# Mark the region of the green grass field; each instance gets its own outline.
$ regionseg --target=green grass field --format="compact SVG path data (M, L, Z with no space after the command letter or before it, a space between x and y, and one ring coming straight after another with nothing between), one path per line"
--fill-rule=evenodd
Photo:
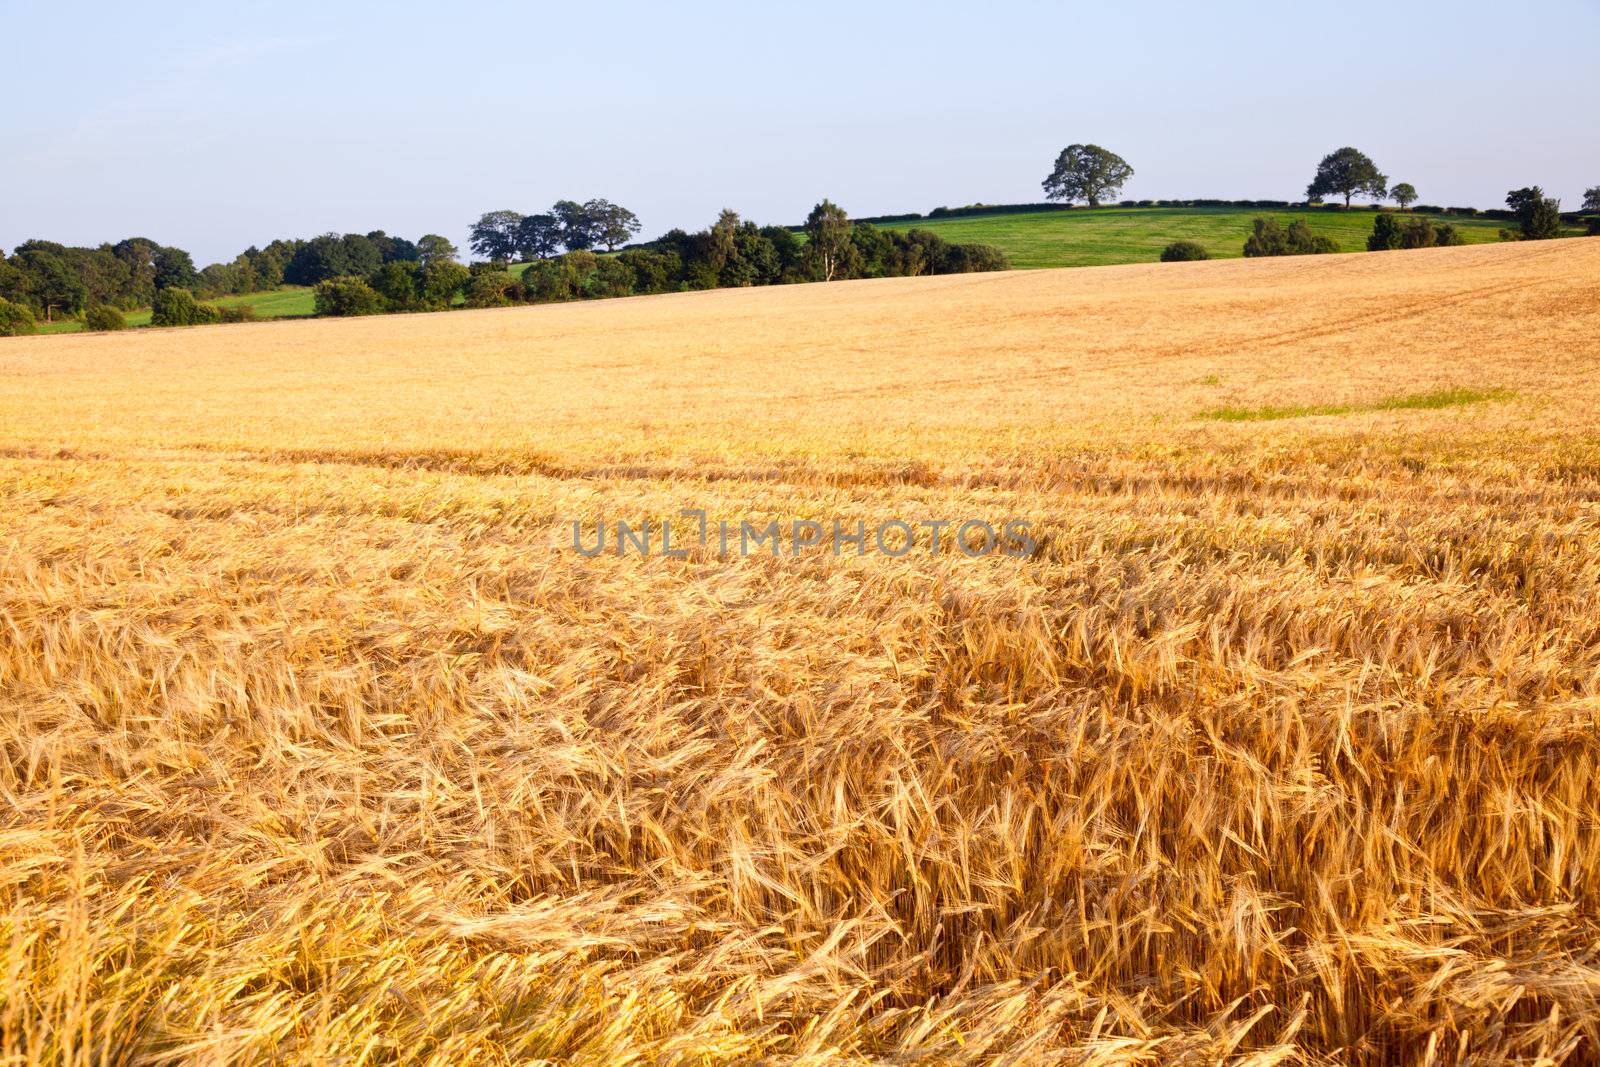
M1256 216L1276 216L1286 225L1295 218L1304 218L1316 234L1329 236L1345 252L1365 251L1375 212L1359 209L1342 211L1218 207L1108 208L1012 214L977 215L879 224L886 230L928 229L953 242L994 244L1005 252L1014 268L1076 267L1155 261L1166 244L1179 239L1194 240L1205 246L1213 258L1239 258ZM1501 228L1515 225L1505 221L1453 216L1427 216L1454 225L1467 243L1497 242Z
M223 297L208 301L222 307L245 305L252 305L258 318L271 318L309 317L314 314L313 290L307 287L286 287L277 290Z
M274 290L220 297L202 301L221 307L248 305L254 307L257 317L264 319L311 317L314 312L313 290L308 287L286 287ZM81 332L84 328L82 322L71 319L52 323L38 323L38 332L44 334ZM129 327L143 327L151 325L151 311L148 307L123 313Z

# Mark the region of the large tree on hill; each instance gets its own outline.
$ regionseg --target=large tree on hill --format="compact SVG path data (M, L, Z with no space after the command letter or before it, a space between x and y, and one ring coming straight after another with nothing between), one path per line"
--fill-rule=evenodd
M184 250L175 247L163 246L156 249L153 256L154 272L154 284L157 289L168 288L191 288L195 285L198 275L190 254Z
M549 257L558 253L562 246L563 230L561 222L553 213L544 213L525 216L519 224L516 235L517 250L524 259L531 260Z
M615 251L617 247L625 244L640 231L640 224L636 215L629 210L604 199L593 199L584 204L585 211L594 223L594 233L598 243L605 245L608 251Z
M419 258L419 251L416 244L406 239L387 235L385 231L375 230L366 234L365 238L376 246L379 251L382 265L398 261L407 262L416 262Z
M29 302L45 312L46 321L53 321L57 312L74 313L86 307L89 297L87 288L69 262L69 250L58 243L30 239L17 246L10 262L25 275Z
M357 277L365 278L376 272L385 260L380 245L365 235L357 234L344 234L340 238L347 264L346 272Z
M851 224L845 210L825 199L812 209L805 223L805 229L808 239L804 254L812 275L816 280L827 281L849 276L855 248L851 240Z
M1119 156L1099 146L1091 144L1073 144L1062 150L1055 162L1053 170L1042 183L1048 199L1069 201L1084 200L1092 207L1098 207L1103 200L1114 198L1134 173L1133 168Z
M1505 199L1508 207L1517 214L1521 240L1536 240L1556 238L1562 235L1559 200L1545 197L1542 187L1533 186L1510 191Z
M284 281L293 285L310 286L331 278L354 273L349 257L349 250L337 233L327 233L307 241L299 247L284 269Z
M1586 211L1600 211L1600 186L1595 186L1585 190L1584 199L1581 206L1581 210Z
M1389 191L1390 196L1404 211L1419 198L1417 192L1411 183L1402 182L1394 185Z
M1379 200L1387 194L1387 176L1381 173L1371 159L1354 147L1345 146L1324 157L1319 164L1314 177L1306 191L1307 200L1319 201L1330 195L1342 196L1347 208L1353 195L1365 193Z
M552 213L561 225L562 242L569 251L582 251L592 249L598 240L598 224L585 205L571 200L561 200L552 206Z
M514 211L503 210L486 212L470 229L470 246L474 252L490 260L509 260L516 254L516 231L524 216Z
M155 254L161 246L149 238L132 237L113 245L112 254L125 263L130 273L129 295L136 304L143 305L150 303L154 296L156 271Z
M417 242L418 261L424 266L436 263L454 262L458 255L458 249L445 237L435 234L423 235Z

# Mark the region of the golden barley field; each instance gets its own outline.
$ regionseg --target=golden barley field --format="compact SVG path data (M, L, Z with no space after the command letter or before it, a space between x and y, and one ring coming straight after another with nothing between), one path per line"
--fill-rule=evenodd
M0 1063L673 1064L1556 1064L1600 1059L1600 239L1405 252L852 282L457 313L0 340ZM571 525L669 518L690 507L732 520L1026 519L1036 555L869 552L836 543L746 556L698 545L683 558L574 551Z

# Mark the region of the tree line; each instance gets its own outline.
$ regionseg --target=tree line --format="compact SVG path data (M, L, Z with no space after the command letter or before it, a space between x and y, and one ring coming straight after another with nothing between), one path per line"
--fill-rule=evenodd
M412 241L378 231L276 240L199 271L186 251L139 236L89 249L30 239L0 258L0 335L32 331L37 319L75 318L98 330L119 328L125 311L150 306L154 325L175 325L251 318L250 308L217 308L205 300L292 285L316 287L318 313L346 314L443 309L459 302L480 306L737 286L1005 269L1005 256L991 245L949 243L927 229L883 230L874 223L918 221L918 214L853 220L828 200L815 207L802 227L758 226L727 210L710 227L692 234L677 228L648 243L630 244L641 228L634 213L605 199L557 201L548 211L527 215L508 210L485 212L471 228L470 249L483 260L464 267L454 244L434 233ZM1135 172L1125 159L1096 144L1073 144L1062 150L1042 184L1050 206L1110 203ZM1390 182L1368 155L1347 145L1323 157L1306 189L1306 204L1349 207L1356 196L1392 200L1407 212L1419 197L1413 184ZM1569 216L1536 185L1509 192L1506 210L1482 213L1517 223L1501 231L1504 240L1535 240L1561 236ZM1337 250L1305 224L1258 217L1243 252L1246 256L1314 254ZM1367 247L1376 250L1460 243L1453 225L1378 215ZM1172 242L1162 260L1207 258L1206 249L1193 242ZM1032 205L975 205L969 208L937 209L929 217L1036 208ZM1295 206L1286 201L1165 201L1169 205ZM1600 185L1586 190L1581 212L1600 212ZM1418 207L1417 212L1478 214L1475 209ZM1587 232L1600 236L1600 217L1590 216ZM507 268L515 260L530 264L519 274ZM1152 206L1156 201L1122 201L1123 206Z
M826 199L813 208L803 227L761 226L725 209L711 226L693 233L675 228L656 240L603 256L584 246L545 256L529 255L520 274L505 257L433 270L423 264L391 263L366 276L351 274L320 282L315 291L317 313L342 316L431 309L448 305L458 294L467 307L491 307L519 303L543 303L684 291L850 279L1003 270L1008 266L1003 252L989 245L952 243L927 230L891 231L851 220L843 209ZM528 215L509 220L510 212L489 212L474 227L474 250L507 251L494 240L514 241Z
M1328 197L1341 198L1346 210L1357 196L1369 197L1375 206L1392 199L1402 211L1410 211L1420 195L1410 182L1391 183L1370 157L1349 145L1323 156L1305 190L1305 202L1198 200L1176 201L1121 201L1120 206L1274 206L1278 207L1325 206ZM1123 158L1101 146L1073 144L1061 152L1042 184L1049 201L1070 206L1080 200L1092 208L1114 199L1135 171ZM1489 211L1482 214L1516 221L1519 227L1502 231L1503 240L1542 239L1561 235L1563 221L1559 200L1547 197L1541 188L1533 186L1508 193L1506 211ZM976 204L971 209L937 209L930 217L1002 210L1031 210L1037 205L1014 205L1003 208ZM1600 185L1586 189L1580 213L1600 212ZM1417 207L1416 211L1476 215L1476 208ZM1600 217L1586 219L1590 235L1600 235ZM922 216L884 216L880 221L905 221Z
M1413 185L1403 182L1392 186L1368 156L1349 146L1323 157L1307 190L1308 204L1318 204L1328 195L1342 196L1346 210L1356 195L1393 199L1404 212L1419 198ZM1340 249L1332 239L1314 234L1304 219L1292 220L1287 227L1274 217L1256 217L1243 248L1244 257L1261 257L1334 253ZM1559 200L1548 197L1539 186L1531 186L1509 191L1506 197L1507 211L1493 214L1516 221L1518 227L1499 230L1501 240L1542 240L1563 237L1564 225ZM1461 245L1464 239L1454 226L1419 215L1402 219L1391 213L1379 212L1367 242L1368 251L1376 251ZM1207 249L1195 241L1181 240L1167 244L1159 258L1164 262L1203 260L1211 258ZM1600 186L1587 188L1581 210L1600 212ZM1587 219L1588 235L1600 237L1600 216ZM1068 155L1064 152L1053 177L1046 180L1047 192L1053 180L1061 187L1059 172ZM1466 214L1476 214L1475 210L1451 209ZM1108 191L1103 185L1096 191L1103 196ZM1078 195L1087 196L1080 181Z
M593 199L581 204L572 200L558 200L548 212L526 215L508 210L486 212L472 227L469 243L472 251L488 260L531 260L551 257L563 251L587 251L602 245L610 252L626 244L640 231L640 224L634 212L604 199Z
M246 249L230 262L196 270L188 252L139 238L87 249L31 240L0 259L0 334L32 332L36 319L79 318L91 329L123 329L126 311L149 306L153 325L187 325L253 319L250 307L217 307L209 299L294 285L313 287L316 314L352 315L445 309L459 303L472 307L829 280L1002 270L1008 266L1004 254L990 245L952 243L927 230L891 231L855 221L827 199L815 207L802 227L759 226L726 209L712 225L694 233L675 228L651 242L623 247L640 229L635 214L606 200L560 201L544 214L488 211L471 228L471 250L485 259L464 266L453 243L433 233L413 241L376 231L365 234L324 234L307 240L281 239ZM527 264L520 273L509 269L517 258Z
M367 234L327 234L307 240L279 238L263 248L252 246L226 264L214 264L197 271L189 252L139 237L91 248L65 246L55 242L31 240L18 245L8 257L0 253L0 335L32 331L34 322L81 317L91 329L115 329L125 325L122 312L151 307L153 325L187 325L250 318L250 311L215 307L196 300L271 290L285 284L310 286L336 276L373 274L390 262L454 262L459 252L443 236L426 235L415 242L374 231Z

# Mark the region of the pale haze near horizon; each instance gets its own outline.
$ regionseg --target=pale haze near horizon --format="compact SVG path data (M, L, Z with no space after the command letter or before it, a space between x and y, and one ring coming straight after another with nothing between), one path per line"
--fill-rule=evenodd
M190 250L198 264L229 260L249 245L328 232L442 233L463 247L469 223L485 210L541 211L558 199L609 198L637 212L647 239L675 226L702 228L725 206L759 222L796 223L824 196L859 216L1044 199L1039 183L1064 145L1095 142L1123 155L1136 170L1123 198L1300 198L1321 155L1348 143L1368 152L1393 182L1410 181L1426 204L1501 207L1507 189L1537 183L1571 210L1600 176L1592 107L1600 97L1600 0L1533 6L1415 3L1339 11L1277 4L813 4L769 10L731 4L612 4L606 9L526 3L341 5L0 4L8 40L7 72L22 101L5 116L9 159L0 168L0 249L34 237L85 246L140 235Z

